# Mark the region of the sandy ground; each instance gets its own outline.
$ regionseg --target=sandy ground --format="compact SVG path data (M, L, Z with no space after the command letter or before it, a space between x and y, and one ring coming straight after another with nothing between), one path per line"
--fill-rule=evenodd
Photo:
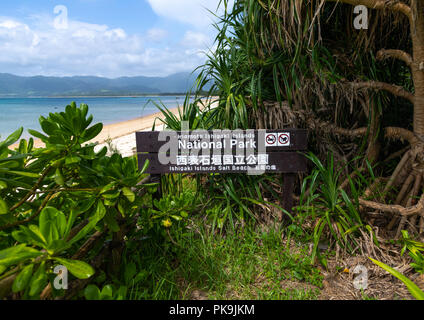
M155 130L159 131L163 130L163 123L157 119L162 119L163 115L159 112L151 115L109 125L105 125L101 133L94 139L89 142L100 144L94 148L96 152L105 146L108 146L109 151L116 150L125 157L135 154L136 144L135 132L140 131L151 131L154 123L155 123ZM174 114L178 114L178 107L169 110Z

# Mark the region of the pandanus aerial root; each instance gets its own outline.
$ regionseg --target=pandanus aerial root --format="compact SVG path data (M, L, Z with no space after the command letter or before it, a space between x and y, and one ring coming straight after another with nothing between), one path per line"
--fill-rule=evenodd
M391 230L397 226L396 233L396 239L400 236L402 230L406 228L411 230L414 233L424 233L424 195L423 191L424 185L424 146L420 144L415 146L405 153L384 188L383 195L387 195L392 188L399 190L393 205L389 205L367 200L360 198L360 204L361 206L393 214L391 221L387 226L387 230Z

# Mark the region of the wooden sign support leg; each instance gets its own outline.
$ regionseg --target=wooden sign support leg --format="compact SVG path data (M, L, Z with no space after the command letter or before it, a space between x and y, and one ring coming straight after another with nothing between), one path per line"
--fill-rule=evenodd
M293 196L296 174L292 173L284 173L282 176L283 180L283 184L282 205L283 209L284 209L291 214L292 213L293 203ZM283 215L283 220L287 221L288 217L284 214Z
M162 175L160 174L152 174L151 177L151 182L154 183L159 183L157 191L152 195L152 202L153 200L157 200L159 201L162 197L162 192L161 179ZM156 210L157 209L154 204L153 202L153 206Z

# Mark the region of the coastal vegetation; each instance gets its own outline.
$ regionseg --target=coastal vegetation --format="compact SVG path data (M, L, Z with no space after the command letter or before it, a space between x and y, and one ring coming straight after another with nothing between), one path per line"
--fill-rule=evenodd
M203 175L177 174L165 176L156 184L139 167L146 169L149 163L138 164L136 157L123 158L118 152L95 151L95 144L87 143L102 131L102 124L94 124L87 105L70 104L65 111L40 118L42 132L30 131L31 135L45 142L45 148L33 149L33 139L19 141L22 128L0 143L0 297L11 299L362 299L423 299L424 277L424 226L422 152L424 69L424 3L419 0L388 2L376 0L262 1L235 0L233 9L223 0L218 4L226 9L223 16L218 17L216 47L208 56L193 87L176 115L163 105L157 104L164 117L153 126L164 124L167 129L181 130L183 120L191 129L260 129L307 128L309 173L298 175L295 193L296 206L291 214L280 207L281 178L276 175L207 174ZM369 8L369 29L356 30L353 26L355 4L362 4ZM69 272L68 287L60 289L53 285L59 274L57 266L64 266ZM368 277L358 285L358 276L365 267ZM206 90L214 103L205 105L203 94ZM162 199L154 199L159 183L163 193ZM9 147L18 141L20 146L12 151Z

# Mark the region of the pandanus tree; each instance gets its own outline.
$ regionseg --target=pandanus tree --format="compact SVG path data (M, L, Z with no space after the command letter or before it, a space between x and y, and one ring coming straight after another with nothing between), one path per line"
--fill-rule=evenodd
M409 100L413 105L413 127L412 131L402 128L386 128L386 135L397 135L409 142L411 149L404 154L385 187L386 192L392 185L401 186L400 191L397 197L395 206L382 205L378 203L361 200L363 205L376 209L400 214L402 217L398 227L397 235L404 228L408 217L413 227L417 221L417 216L421 216L419 223L420 232L424 231L424 194L422 194L417 205L411 207L415 197L422 191L424 167L424 132L424 0L411 0L409 4L399 1L369 0L337 0L341 2L353 5L362 5L371 9L390 10L405 15L409 24L412 47L412 53L398 49L380 49L377 53L377 59L385 59L390 58L402 60L410 69L414 88L414 92L407 91L403 87L388 83L375 81L363 82L358 82L351 84L356 88L368 88L387 91L396 96ZM406 207L398 206L403 203ZM396 220L393 219L391 225Z
M389 159L401 159L389 173L386 167L381 173L390 177L376 179L359 202L362 206L394 214L388 229L396 227L398 235L408 221L411 228L422 232L424 228L424 195L420 195L424 182L423 176L424 164L424 0L397 1L383 0L260 0L254 1L236 0L232 9L224 15L216 25L219 32L216 41L216 49L210 54L199 78L199 88L213 79L212 91L220 96L219 106L211 111L218 126L235 127L279 128L289 126L303 126L310 129L314 151L323 154L330 149L342 159L349 160L362 153L365 160L357 161L358 172L367 168L366 164ZM359 5L369 8L369 28L365 30L354 30L354 8ZM382 192L375 192L381 181L385 183ZM222 0L219 4L227 7L228 1ZM398 191L394 198L392 190ZM394 143L385 143L388 139Z

